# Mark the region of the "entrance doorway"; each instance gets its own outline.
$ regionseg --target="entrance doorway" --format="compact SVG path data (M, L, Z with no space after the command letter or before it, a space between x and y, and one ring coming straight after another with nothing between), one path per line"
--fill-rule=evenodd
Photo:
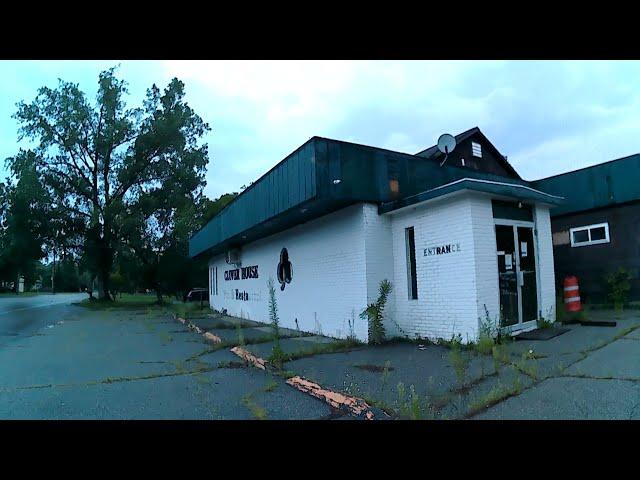
M533 231L533 224L525 224L525 222L495 224L497 252L500 305L500 326L509 330L516 330L527 327L537 320L538 313L537 271L535 245Z

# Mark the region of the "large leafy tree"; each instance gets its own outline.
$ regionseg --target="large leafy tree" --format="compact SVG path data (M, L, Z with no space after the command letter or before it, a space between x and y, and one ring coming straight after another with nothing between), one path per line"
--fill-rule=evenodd
M19 154L9 160L12 176L5 184L0 184L0 276L3 281L18 282L19 277L24 277L27 284L31 284L35 281L39 260L44 256L43 245L47 238L50 219L50 209L46 192L40 182L36 169L37 158L32 152L22 150Z
M21 102L14 117L20 122L20 136L35 141L36 170L51 200L51 206L60 222L53 239L81 252L83 265L97 276L99 299L109 299L109 277L118 251L148 248L163 249L164 230L172 228L176 210L181 208L180 199L198 200L201 194L208 157L207 144L200 144L201 137L211 128L184 102L184 84L175 77L162 92L155 84L148 90L141 108L127 108L123 99L127 91L126 82L118 79L113 68L100 73L97 98L92 104L77 85L60 80L57 88L42 87L32 103Z

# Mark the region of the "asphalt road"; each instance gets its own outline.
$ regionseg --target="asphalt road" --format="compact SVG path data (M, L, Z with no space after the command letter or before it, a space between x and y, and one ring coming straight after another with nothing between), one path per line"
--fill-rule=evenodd
M32 296L22 296L0 297L0 345L8 341L35 334L42 329L59 321L72 308L71 304L87 298L85 293L60 293L58 294L44 294Z
M84 297L76 294L49 296L0 299L0 419L314 419L327 417L331 412L325 403L300 392L285 384L284 380L254 368L230 368L223 365L239 359L227 349L213 351L203 338L172 319L168 314L155 311L126 311L122 309L96 311L72 304Z

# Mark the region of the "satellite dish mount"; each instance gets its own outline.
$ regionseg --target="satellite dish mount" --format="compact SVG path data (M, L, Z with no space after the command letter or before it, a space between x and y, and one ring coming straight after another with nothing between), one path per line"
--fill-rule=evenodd
M445 154L445 158L443 160L440 164L441 168L448 158L448 154L454 150L456 146L456 142L455 138L451 135L445 133L440 136L438 140L437 145L439 151Z

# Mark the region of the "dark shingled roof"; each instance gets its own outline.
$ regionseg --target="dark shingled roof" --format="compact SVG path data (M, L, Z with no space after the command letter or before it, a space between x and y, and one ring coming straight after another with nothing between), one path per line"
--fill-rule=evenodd
M497 149L481 131L477 126L455 136L457 145L472 136L477 135L482 138L491 149L494 154L499 160L503 164L504 168L517 178L521 178L516 171L507 160ZM439 160L444 154L438 150L437 145L434 145L415 154L418 156L434 160Z

